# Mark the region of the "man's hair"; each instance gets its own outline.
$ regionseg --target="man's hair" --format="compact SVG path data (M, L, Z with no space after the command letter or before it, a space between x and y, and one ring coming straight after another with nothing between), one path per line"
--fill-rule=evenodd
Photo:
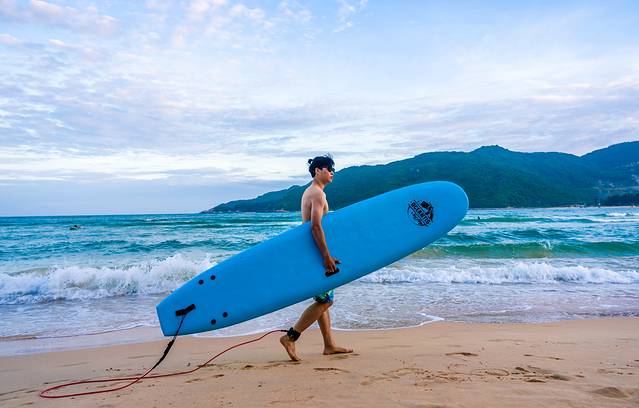
M308 159L309 170L311 177L315 177L315 169L321 169L330 167L334 165L334 161L331 155L328 154L323 156L318 156L312 159Z

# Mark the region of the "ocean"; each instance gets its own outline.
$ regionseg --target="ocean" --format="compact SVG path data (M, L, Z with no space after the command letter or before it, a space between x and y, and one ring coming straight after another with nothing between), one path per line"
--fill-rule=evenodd
M336 290L332 315L333 327L344 330L385 329L414 326L440 320L460 322L542 322L610 316L639 316L639 208L609 208L497 209L470 210L465 219L445 237L404 259ZM165 296L193 276L235 254L299 224L301 213L234 213L224 214L11 217L0 217L0 333L0 340L62 338L109 332L145 326L158 327L154 306ZM293 324L310 300L247 322L201 336L225 336L258 333L277 328L286 328Z

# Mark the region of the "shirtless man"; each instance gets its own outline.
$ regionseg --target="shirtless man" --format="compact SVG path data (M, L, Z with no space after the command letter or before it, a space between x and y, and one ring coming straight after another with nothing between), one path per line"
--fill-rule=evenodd
M328 155L308 159L309 171L314 180L302 195L301 208L303 223L310 220L312 236L324 260L325 273L337 273L339 269L335 266L341 262L330 255L321 222L322 218L329 210L324 188L328 183L332 182L334 171L334 160ZM295 349L295 342L303 331L316 321L318 322L324 342L323 355L342 353L351 353L352 349L343 348L336 345L332 336L329 309L333 303L333 290L314 296L314 302L303 313L296 324L289 329L288 333L279 339L292 361L300 361Z

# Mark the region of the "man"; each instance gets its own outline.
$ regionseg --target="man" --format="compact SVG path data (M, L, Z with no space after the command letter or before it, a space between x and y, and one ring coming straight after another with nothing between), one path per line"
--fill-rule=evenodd
M330 155L316 157L308 160L309 171L314 180L305 191L301 200L301 209L303 222L311 221L311 232L314 240L324 260L325 273L338 273L337 265L341 262L337 259L332 257L329 251L321 222L323 216L328 212L329 208L323 188L332 181L334 174L334 162ZM289 329L288 333L279 339L292 361L300 361L295 349L295 342L303 331L316 321L318 322L324 342L323 355L342 353L351 353L352 349L343 348L336 345L332 336L329 308L333 305L333 290L314 296L314 302L305 310L296 324Z

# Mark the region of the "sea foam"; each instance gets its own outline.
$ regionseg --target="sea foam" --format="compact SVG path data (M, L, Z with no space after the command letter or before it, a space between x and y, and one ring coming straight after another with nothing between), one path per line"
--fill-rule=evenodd
M214 263L210 257L199 260L192 260L177 254L166 259L149 261L140 264L121 267L89 267L75 266L55 267L21 272L12 274L0 273L0 304L17 304L40 303L61 300L91 299L127 295L147 295L169 292L202 271L211 267Z
M168 293L201 272L213 266L216 261L211 257L195 260L177 254L168 258L124 267L88 267L72 266L26 271L15 274L0 273L0 304L27 304L42 303L59 300L72 300L95 299L118 296L150 295ZM488 265L473 261L433 262L428 260L408 258L360 279L361 282L376 283L405 283L412 282L435 283L497 284L510 283L583 283L587 284L610 283L639 283L639 271L632 268L610 269L604 266L587 264L559 265L541 261L506 260Z
M468 263L443 267L437 266L432 267L407 263L396 264L359 279L363 282L380 283L425 282L430 283L465 283L488 284L521 283L633 283L639 282L639 271L632 269L615 271L601 266L581 265L554 265L547 262L521 261L517 262L506 261L501 265L481 265Z

